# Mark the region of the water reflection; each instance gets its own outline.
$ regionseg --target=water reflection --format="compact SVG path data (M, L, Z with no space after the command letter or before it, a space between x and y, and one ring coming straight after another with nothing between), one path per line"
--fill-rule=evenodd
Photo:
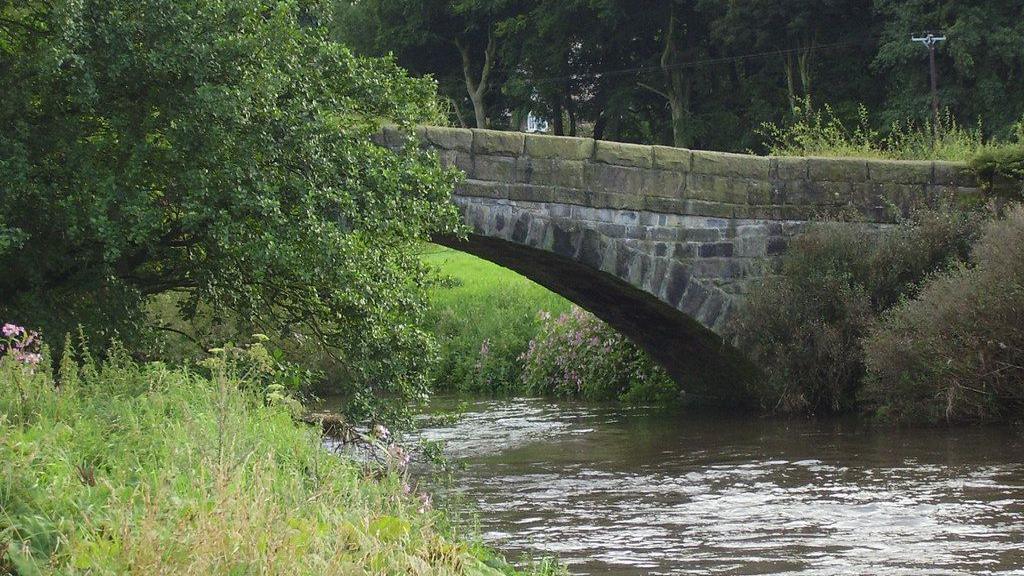
M1009 429L874 431L852 422L821 423L677 414L646 415L642 412L528 400L478 402L454 425L423 430L424 438L446 441L448 455L466 464L448 491L475 507L485 540L509 554L558 555L575 574L1024 574L1024 442Z

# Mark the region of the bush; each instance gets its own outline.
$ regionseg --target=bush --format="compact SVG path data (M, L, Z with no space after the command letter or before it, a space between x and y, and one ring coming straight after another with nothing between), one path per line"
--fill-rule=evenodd
M1024 136L1018 144L985 151L971 160L970 166L978 175L986 192L991 196L1005 200L1018 201L1024 200Z
M865 339L864 346L868 371L863 396L865 402L881 417L899 422L984 421L1019 419L1024 415L1024 208L1014 206L1005 219L991 222L971 255L970 265L961 265L928 281L915 299L903 303L886 313Z
M657 365L641 350L612 328L589 313L574 306L570 312L555 317L542 312L540 332L530 343L522 359L523 369L522 382L526 391L533 394L592 400L620 400L632 403L667 403L679 397L679 388L663 369Z
M782 260L780 274L768 278L748 295L744 309L729 329L738 346L766 371L766 378L752 385L750 392L765 409L814 413L852 410L863 373L863 353L860 340L877 314L913 292L924 278L966 254L979 226L976 214L923 212L879 236L846 223L824 222L810 225L804 234L796 238Z
M101 366L85 358L81 369L64 356L58 388L46 362L37 364L10 351L0 361L0 574L85 574L467 574L484 576L516 573L482 546L457 540L444 517L415 496L405 494L400 477L388 473L371 475L355 462L326 451L317 430L293 422L290 410L271 396L246 393L256 384L238 378L224 354L211 367L211 378L157 364L137 364L115 349ZM26 334L10 328L9 350L26 350ZM248 360L264 365L258 354Z

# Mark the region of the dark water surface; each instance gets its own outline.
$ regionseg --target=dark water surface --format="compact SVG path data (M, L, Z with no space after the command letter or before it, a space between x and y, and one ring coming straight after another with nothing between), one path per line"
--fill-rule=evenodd
M512 557L556 555L576 574L909 574L1024 574L1024 439L1012 430L996 428L872 430L856 422L815 422L677 413L651 415L640 411L533 400L474 401L458 423L423 430L423 437L447 442L446 454L466 466L438 497L457 495L465 508L476 510L484 540ZM442 408L455 402L441 399Z

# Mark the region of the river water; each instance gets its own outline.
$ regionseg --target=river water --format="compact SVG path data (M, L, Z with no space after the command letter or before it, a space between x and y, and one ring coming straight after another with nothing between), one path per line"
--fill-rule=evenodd
M822 422L708 414L662 413L536 400L472 401L457 423L423 429L422 437L446 442L446 454L463 467L448 486L435 485L438 499L456 503L467 519L475 515L484 540L511 558L557 556L575 574L814 574L1024 574L1024 441L1018 431L997 428L873 430L856 421ZM455 401L440 399L437 408L451 408Z

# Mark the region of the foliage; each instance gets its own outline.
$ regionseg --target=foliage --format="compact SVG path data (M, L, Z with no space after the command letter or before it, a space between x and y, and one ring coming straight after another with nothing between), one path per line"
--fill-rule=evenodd
M899 422L973 421L1019 420L1024 414L1024 277L1024 209L1018 205L1009 210L1006 218L988 223L981 239L973 249L969 264L963 264L927 281L916 298L903 302L885 314L867 335L864 344L868 372L863 395L865 401L880 417Z
M151 345L143 307L151 296L174 290L184 294L178 312L191 317L202 306L221 317L231 316L271 335L300 333L336 360L356 417L387 410L398 417L402 403L423 396L431 353L429 337L416 327L425 305L426 273L411 248L434 232L454 232L458 215L448 199L456 173L441 169L434 157L412 145L396 152L374 145L370 138L384 118L404 125L438 120L434 82L410 77L389 60L357 57L329 38L331 3L294 3L277 0L89 1L0 4L0 255L0 314L38 327L57 342L81 324L97 350L117 335L142 356Z
M627 402L664 404L680 397L678 385L640 349L599 319L577 307L573 307L571 311L554 317L545 312L541 313L541 329L521 358L524 367L522 380L525 389L528 393L592 400L622 400Z
M425 326L439 342L441 359L433 375L434 389L494 393L513 393L518 389L522 371L521 356L539 329L538 312L542 310L555 314L568 310L569 304L566 300L514 272L467 254L431 245L423 254L423 260L447 280L433 289Z
M918 285L930 275L966 255L979 225L977 215L922 212L879 237L847 224L816 223L795 239L782 260L780 272L749 293L745 306L730 329L738 345L766 370L766 378L752 386L751 392L766 410L824 413L848 411L854 407L863 372L864 358L860 340L877 314L916 292Z
M114 573L165 574L417 574L515 575L514 569L481 544L457 539L444 516L419 498L404 493L400 478L388 473L378 474L324 449L315 429L294 423L288 409L244 391L254 386L238 379L237 360L247 355L236 350L210 362L211 378L156 363L136 364L114 350L102 364L81 355L82 366L65 360L57 387L48 365L28 366L7 355L0 359L0 551L0 572L19 574Z
M879 104L871 108L881 111L880 122L887 124L900 119L910 118L922 121L928 116L930 103L928 53L919 43L910 42L908 36L929 31L940 32L948 38L936 50L940 104L952 107L955 116L963 120L982 123L990 135L1006 137L1014 124L1024 113L1024 77L1019 74L1024 58L1024 43L1019 42L1024 29L1020 3L1016 0L873 0L874 16L879 34L873 61L863 63L864 73L876 79L880 93Z
M985 140L1007 138L1014 122L1024 114L1024 44L1018 40L1024 32L1019 0L756 0L725 2L717 0L542 0L415 0L348 0L339 4L349 16L338 34L361 52L378 55L393 52L405 68L438 78L442 94L454 102L452 121L467 122L475 105L486 106L485 116L493 127L515 127L528 111L547 118L556 134L592 134L597 138L737 151L764 149L757 129L766 123L785 126L801 119L803 101L829 105L845 124L857 124L859 104L874 112L867 125L884 136L894 129L924 134L931 112L928 51L910 40L911 33L941 32L948 38L936 48L940 105L960 126L979 127ZM489 37L497 42L485 102L473 101L466 81L480 74ZM466 76L455 40L470 48L472 74ZM970 138L971 145L976 131L971 127L962 134Z
M1024 118L1016 126L1016 144L989 149L984 151L971 159L970 166L978 175L984 187L990 195L1012 200L1024 200Z
M931 123L894 122L885 134L871 127L869 111L862 105L858 108L857 123L849 128L828 104L818 110L805 100L796 110L790 123L782 126L770 123L763 125L760 130L769 154L783 156L822 156L884 158L888 159L966 161L980 153L1003 148L994 143L986 142L980 127L968 129L959 125L948 111L943 117L938 139L933 136Z

